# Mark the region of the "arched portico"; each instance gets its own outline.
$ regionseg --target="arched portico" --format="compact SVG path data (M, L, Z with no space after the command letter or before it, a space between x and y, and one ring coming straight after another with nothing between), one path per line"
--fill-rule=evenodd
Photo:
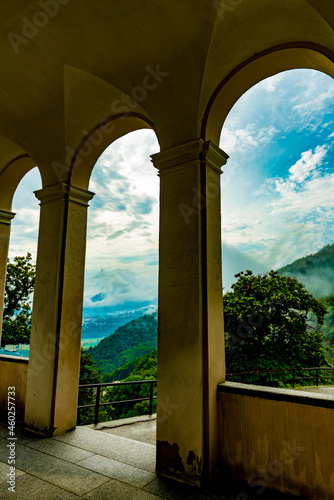
M131 132L142 129L154 129L153 123L146 117L138 113L129 111L103 120L82 139L69 163L67 173L67 181L79 187L88 188L90 176L96 162L105 149L111 144L119 138Z
M334 53L322 46L311 43L299 43L295 42L275 46L255 55L234 68L219 84L209 100L202 120L201 133L202 140L215 144L219 143L220 135L224 132L223 125L229 112L238 99L248 90L257 83L268 77L286 70L304 68L315 69L334 77ZM212 460L214 447L212 447L207 449L208 453L205 457L207 461L206 477L214 473L214 460ZM209 374L212 366L218 367L219 362L218 349L213 354L213 362L210 366ZM209 433L207 420L206 425L206 432ZM223 333L223 324L219 332ZM226 372L220 372L224 377Z
M261 79L282 70L288 50L289 67L304 65L309 49L288 48L266 53L235 70L232 76L221 84L210 100L203 121L203 136L213 140L196 139L162 151L151 158L160 175L160 233L158 377L157 470L161 474L200 485L206 477L213 477L216 471L218 448L218 420L216 398L216 386L225 378L224 363L223 319L221 279L220 167L227 161L227 155L216 146L223 121L229 110L244 91ZM74 427L76 419L76 403L79 362L85 240L86 236L86 210L91 194L87 189L91 172L97 159L110 142L132 130L154 127L145 115L130 112L103 120L87 134L77 147L70 161L57 171L66 182L46 188L37 194L41 200L40 248L36 289L35 315L31 345L32 358L29 369L26 411L26 423L30 428L48 435L56 435ZM47 265L50 261L59 263L50 285L50 295L45 294L46 282L51 276ZM319 53L315 59L325 67L328 59ZM37 397L45 402L43 414L35 403ZM58 230L50 233L50 221ZM268 56L271 64L262 64Z
M237 99L255 83L280 71L300 67L317 69L333 75L334 13L330 2L314 0L200 1L167 2L156 4L134 3L130 12L124 3L101 1L98 10L93 0L86 0L84 8L78 0L55 2L57 13L48 17L44 27L35 27L32 22L40 17L41 1L37 7L37 14L28 9L25 0L17 0L14 11L9 0L4 0L3 19L8 31L0 40L0 52L3 57L0 102L0 131L16 141L3 162L0 150L0 166L28 151L39 165L44 188L36 193L41 202L39 242L26 408L27 427L46 435L58 434L75 427L85 250L87 205L93 194L88 189L90 173L98 157L110 142L133 130L149 127L156 131L161 149L152 159L161 179L159 311L158 435L157 471L162 474L197 484L214 475L217 462L217 383L224 379L222 285L221 281L220 170L228 156L218 148L219 135L226 116ZM0 289L3 285L11 213L10 201L16 181L20 176L20 162L15 162L16 167L4 170L0 185L0 222L1 235ZM35 29L29 31L26 19ZM110 19L116 20L110 30Z
M244 61L230 72L218 86L209 100L203 117L201 133L201 137L207 140L211 140L218 143L224 122L229 112L238 99L249 89L264 79L286 70L305 68L321 71L334 78L334 52L314 43L304 42L297 42L278 45L259 53Z

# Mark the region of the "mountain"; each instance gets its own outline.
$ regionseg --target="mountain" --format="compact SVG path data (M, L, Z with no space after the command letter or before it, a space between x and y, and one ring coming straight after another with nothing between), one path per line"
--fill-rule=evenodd
M157 309L155 305L147 305L143 306L142 303L134 303L132 309L129 303L121 310L115 307L98 307L85 309L83 313L82 334L82 340L102 338L114 333L118 328L146 313L150 313Z
M128 302L119 303L115 305L104 306L98 305L100 306L95 305L91 307L85 306L83 310L83 317L110 316L116 316L122 313L136 313L141 311L141 315L149 313L154 311L157 307L157 301L140 301L132 302L126 301Z
M282 275L286 275L295 277L302 282L309 291L316 297L321 297L334 294L334 243L332 243L327 245L317 252L306 256L296 260L290 264L283 267L277 271Z
M134 359L147 354L157 347L157 310L154 313L145 315L131 321L120 327L112 334L100 341L98 345L87 350L99 367L99 373L109 373Z

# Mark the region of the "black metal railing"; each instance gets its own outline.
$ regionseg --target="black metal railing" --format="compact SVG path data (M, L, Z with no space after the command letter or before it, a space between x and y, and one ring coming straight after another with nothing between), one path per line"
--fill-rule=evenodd
M328 367L314 367L310 368L292 368L268 370L258 370L246 372L238 372L226 374L226 378L236 378L244 384L246 379L253 379L258 373L260 380L253 380L245 383L266 385L272 386L276 383L280 382L286 384L291 382L293 389L297 381L315 380L315 385L319 387L319 383L327 382L331 379L334 379L333 372L334 372L334 368ZM277 378L275 379L273 374L278 373L288 373L292 372L292 378ZM301 376L302 372L306 372L304 371L315 372L309 376ZM324 376L320 373L324 371L330 372Z
M94 419L94 424L97 425L98 421L99 411L100 407L105 406L132 403L145 401L149 401L149 415L152 415L153 411L153 402L156 398L156 396L153 396L153 387L157 380L146 380L142 381L131 381L119 382L107 383L85 384L80 384L78 389L91 388L96 388L96 398L95 403L91 404L83 405L78 405L78 410L85 408L95 408ZM138 385L141 384L150 384L150 395L147 397L115 401L100 402L101 388L116 386L117 387L127 385Z

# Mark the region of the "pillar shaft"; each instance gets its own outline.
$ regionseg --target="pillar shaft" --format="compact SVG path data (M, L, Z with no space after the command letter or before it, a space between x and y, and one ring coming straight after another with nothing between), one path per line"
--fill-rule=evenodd
M28 374L25 421L28 428L48 436L60 434L75 427L76 423L81 337L87 216L88 202L94 194L85 190L64 184L60 184L35 192L41 202L41 206L35 288L33 305L32 326Z
M217 384L223 380L225 375L222 292L220 187L220 168L226 161L227 155L212 143L197 140L152 156L153 163L160 172L160 241L159 258L158 379L157 458L157 472L196 484L201 484L204 479L214 474L217 461L218 430L217 425Z
M5 285L7 264L10 236L11 220L14 218L15 214L11 212L3 210L0 210L0 346L1 344L1 339L2 327L3 315L4 303Z

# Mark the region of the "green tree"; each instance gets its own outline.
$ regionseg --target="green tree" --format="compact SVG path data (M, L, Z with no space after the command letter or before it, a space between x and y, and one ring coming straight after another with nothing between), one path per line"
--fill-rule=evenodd
M281 276L275 271L255 276L250 270L235 275L237 280L232 286L232 291L224 294L224 313L227 372L237 372L292 367L309 367L327 365L323 344L324 336L320 331L326 312L326 307L322 301L314 298L296 278Z
M29 343L30 339L31 325L31 302L29 299L34 289L35 277L35 265L31 264L32 258L31 253L27 253L26 257L14 257L12 264L8 259L6 278L3 317L2 337L1 346L9 344Z
M134 365L132 371L123 381L155 380L157 377L157 351L156 349L146 355L137 358L133 361ZM134 385L126 385L114 386L107 389L103 399L105 402L110 401L120 401L124 400L144 398L149 396L150 390L149 384L136 384ZM106 407L110 419L119 419L148 414L149 410L149 400L133 403L118 404L113 407ZM114 380L123 373L121 368L114 370L110 377ZM124 365L124 372L127 372L131 363ZM156 403L154 399L153 404L153 412L156 412ZM156 383L153 390L153 395L156 396Z
M100 383L100 377L97 370L97 366L92 357L84 348L81 348L80 373L79 380L79 384L91 384ZM90 404L94 404L96 400L96 388L79 388L78 406ZM94 408L83 408L78 411L77 425L84 425L94 423ZM108 420L106 410L102 408L99 412L99 421L103 421Z
M326 339L326 343L328 347L327 356L333 366L334 362L334 295L322 297L328 309L328 312L325 318L324 323L322 327L322 331Z
M326 329L324 329L324 331L326 338L331 340L333 343L334 337L334 295L330 295L332 296L325 296L323 299L325 303L328 308L328 314L326 315L325 322Z

